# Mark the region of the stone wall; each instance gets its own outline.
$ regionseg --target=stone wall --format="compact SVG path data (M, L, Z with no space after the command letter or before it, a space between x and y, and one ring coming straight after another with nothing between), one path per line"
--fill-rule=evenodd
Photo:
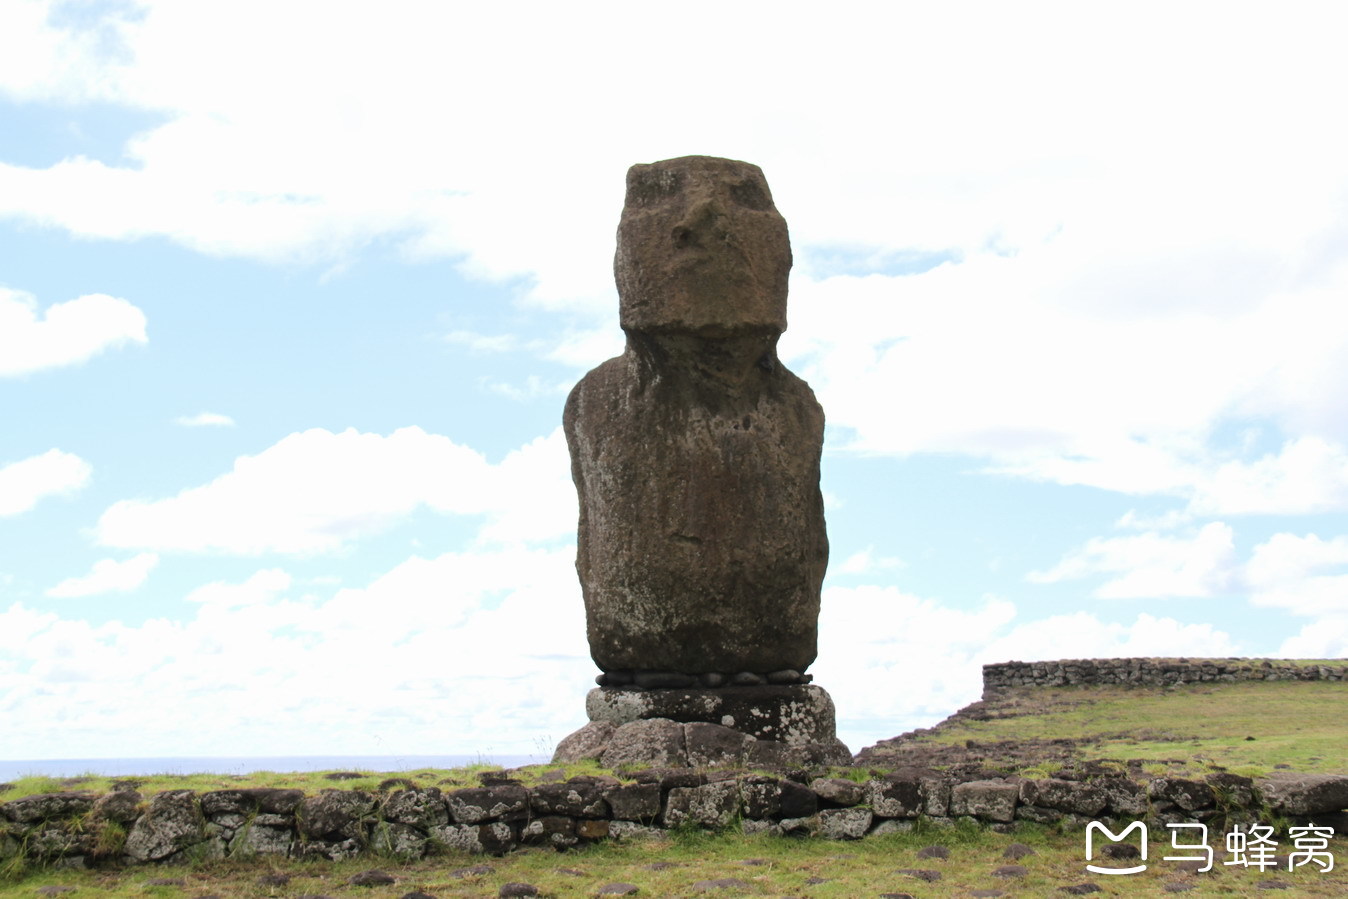
M1348 681L1348 660L1338 660L1329 664L1309 665L1283 660L1232 658L1174 658L1075 659L1041 662L1010 661L983 666L984 696L1012 687L1029 686L1102 685L1157 686L1205 682L1300 680Z
M29 796L0 804L0 865L22 856L37 863L69 867L279 856L337 859L368 853L409 860L448 851L501 854L528 844L565 848L588 842L657 836L670 827L695 827L848 839L911 829L919 818L938 825L967 819L1002 828L1021 821L1082 826L1089 820L1143 819L1157 823L1199 820L1222 826L1252 820L1312 823L1348 832L1348 776L1276 774L1261 781L1226 773L1195 780L1172 777L1136 778L1099 767L1060 771L1050 779L990 778L984 773L961 775L912 768L886 773L867 771L860 780L795 773L781 776L688 768L640 770L624 781L608 776L584 776L528 787L505 776L485 777L482 786L449 790L415 787L376 792L332 789L309 795L294 789L243 789L200 792L173 789L146 798L131 788L102 794L75 792Z

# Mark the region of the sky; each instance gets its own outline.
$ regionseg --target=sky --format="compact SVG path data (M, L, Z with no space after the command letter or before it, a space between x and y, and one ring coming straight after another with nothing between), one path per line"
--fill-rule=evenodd
M839 734L853 750L941 719L979 696L981 664L1010 660L1154 655L1348 657L1348 134L1339 111L1348 71L1333 4L833 4L828 13L773 4L491 4L8 0L0 19L0 759L326 754L546 754L580 724L593 675L574 564L576 503L560 421L566 392L587 370L623 350L611 261L628 165L699 153L759 164L790 227L795 261L781 358L813 387L828 416L822 476L831 549L814 674L838 705Z

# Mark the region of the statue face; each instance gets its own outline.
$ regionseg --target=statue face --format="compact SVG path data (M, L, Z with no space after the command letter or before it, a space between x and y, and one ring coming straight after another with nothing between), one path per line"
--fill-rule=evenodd
M624 330L643 332L690 332L711 338L753 332L778 334L786 328L786 298L791 256L786 223L775 207L766 181L757 165L732 160L694 156L635 166L628 171L626 200L618 231L615 273L620 299L620 319Z

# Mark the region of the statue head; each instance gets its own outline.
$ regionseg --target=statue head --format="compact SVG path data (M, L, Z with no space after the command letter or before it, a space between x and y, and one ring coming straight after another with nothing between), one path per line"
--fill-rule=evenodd
M714 338L754 334L778 335L785 329L788 276L792 261L786 222L776 209L762 171L754 164L713 157L689 156L648 164L636 164L628 170L625 203L618 230L615 274L620 300L620 322L625 331L648 333L688 333Z

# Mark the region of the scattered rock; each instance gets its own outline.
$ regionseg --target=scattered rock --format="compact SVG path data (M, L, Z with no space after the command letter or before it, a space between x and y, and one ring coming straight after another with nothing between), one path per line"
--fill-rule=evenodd
M1175 893L1191 891L1196 889L1196 885L1190 882L1180 881L1170 881L1162 884L1162 889L1166 892Z
M553 761L560 763L572 763L585 760L598 760L607 748L609 741L618 726L611 721L591 721L561 740L554 751Z
M626 896L638 894L640 891L637 885L625 882L616 882L603 885L597 890L597 895L604 896Z
M279 887L286 886L290 881L290 876L282 873L270 873L260 876L257 880L258 884L265 887Z
M605 768L613 769L627 763L649 764L660 766L687 766L688 762L683 724L662 717L632 721L619 725L610 736L600 761Z
M495 820L522 817L527 814L529 794L522 786L507 784L503 785L454 790L444 795L454 822L463 825L473 825Z
M991 871L993 877L1016 878L1027 876L1029 872L1025 866L1017 865L1002 865Z
M1014 813L1019 794L1018 784L991 780L977 780L958 784L952 788L950 813L955 816L970 815L990 821L1010 823L1014 820Z
M92 806L91 817L126 824L134 822L141 812L141 804L143 800L141 794L131 789L111 791L99 797Z
M694 891L706 892L723 889L748 889L749 885L745 881L735 878L717 878L719 879L702 880L694 882L691 887Z
M1254 888L1262 890L1287 890L1292 888L1291 884L1283 881L1271 880L1257 882Z
M866 791L862 784L841 778L817 778L810 783L809 787L823 800L831 805L843 807L855 806L861 803L865 797Z
M158 861L205 840L204 820L197 805L195 794L187 790L172 790L159 793L153 797L146 812L138 818L128 834L124 848L127 855L138 861Z
M156 878L145 881L144 885L148 887L166 886L178 887L185 886L186 882L183 878Z
M933 845L922 848L916 853L916 857L923 859L929 858L948 859L950 855L950 851L947 846L937 845Z
M1154 802L1158 800L1171 802L1188 812L1212 807L1217 800L1211 787L1205 783L1184 778L1166 777L1159 777L1151 780L1147 786L1147 794Z
M1102 892L1102 888L1094 883L1088 882L1084 882L1079 884L1061 887L1059 888L1059 892L1063 892L1072 895L1084 895Z
M1348 807L1348 775L1328 774L1288 774L1276 773L1256 782L1255 789L1259 796L1272 810L1286 815L1305 816L1336 812Z
M94 793L78 792L29 795L5 804L4 813L10 820L25 824L48 820L77 817L90 811L96 800Z
M368 776L359 772L343 771L325 773L324 778L331 781L341 781L358 779Z
M1011 859L1019 859L1024 857L1036 855L1037 853L1034 849L1025 844L1017 842L1013 842L1006 847L1002 854L1004 858Z
M850 840L859 839L865 835L873 820L873 812L868 808L843 808L841 809L825 809L819 813L821 833L828 839L841 840Z
M410 779L403 777L395 777L382 780L377 787L377 791L383 793L398 788L408 790L412 790L416 789L418 785Z
M498 892L498 896L502 899L508 899L508 897L530 897L540 895L538 888L532 884L521 882L510 882L501 886Z
M43 895L60 895L68 893L75 892L77 888L72 886L62 885L50 885L36 888L36 893Z
M491 874L494 870L491 866L483 864L479 864L468 867L456 869L448 873L451 876L457 878L479 877Z
M433 895L419 890L418 890L405 893L400 899L438 899Z
M894 873L911 877L922 880L929 883L933 883L941 880L941 872L935 870L925 869L898 869Z
M348 878L348 883L354 886L361 886L368 887L390 885L396 883L396 878L382 870L372 869L356 873Z

